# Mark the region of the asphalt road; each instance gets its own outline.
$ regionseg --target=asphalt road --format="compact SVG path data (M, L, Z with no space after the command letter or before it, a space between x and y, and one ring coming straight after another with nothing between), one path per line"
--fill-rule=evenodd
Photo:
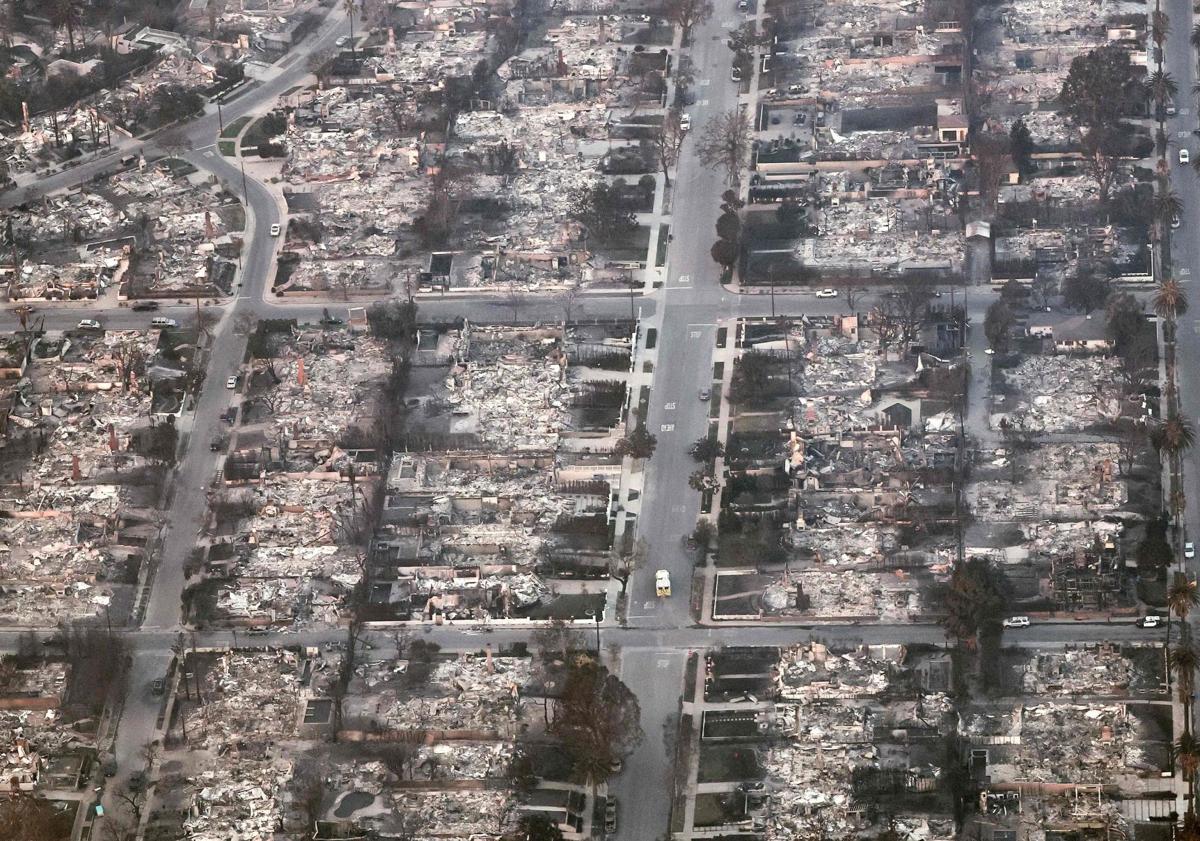
M1196 375L1200 370L1200 323L1195 316L1200 306L1200 292L1194 280L1200 277L1200 240L1195 233L1200 230L1200 180L1191 166L1179 164L1178 149L1187 148L1193 160L1200 154L1200 138L1191 133L1199 126L1196 101L1190 94L1197 80L1195 53L1190 43L1193 15L1189 0L1165 0L1163 7L1172 23L1165 46L1166 68L1178 86L1179 113L1168 121L1169 157L1171 168L1171 187L1183 202L1182 225L1171 236L1173 274L1183 284L1194 312L1178 319L1176 344L1179 397L1183 414L1194 421L1200 418L1200 391L1192 387ZM1184 487L1187 503L1184 520L1188 540L1200 535L1200 519L1197 504L1200 500L1200 464L1195 447L1185 458ZM1190 573L1195 578L1196 572L1194 561Z

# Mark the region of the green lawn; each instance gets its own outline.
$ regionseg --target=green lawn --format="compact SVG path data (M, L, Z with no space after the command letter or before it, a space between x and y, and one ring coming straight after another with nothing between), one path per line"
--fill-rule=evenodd
M244 116L238 118L225 126L224 130L220 134L220 138L235 138L241 131L252 119L248 116Z

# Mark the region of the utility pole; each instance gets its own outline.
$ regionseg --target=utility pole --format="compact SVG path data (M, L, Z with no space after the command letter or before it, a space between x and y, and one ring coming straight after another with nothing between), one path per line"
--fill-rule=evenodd
M774 272L774 265L768 265L768 277L770 293L771 307L771 316L773 320L776 316L775 291L775 287L773 278Z

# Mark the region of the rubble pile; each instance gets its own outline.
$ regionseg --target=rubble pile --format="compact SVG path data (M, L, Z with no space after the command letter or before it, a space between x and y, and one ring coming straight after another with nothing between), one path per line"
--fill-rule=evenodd
M441 743L421 746L413 763L416 779L491 779L504 777L507 772L508 764L514 753L514 746L511 742L488 743L459 742L454 744Z
M835 655L821 643L803 643L781 650L776 679L776 691L780 699L805 701L823 698L850 698L875 696L886 690L896 669L895 663L890 660L872 658L868 649Z
M1032 655L1024 670L1022 678L1024 692L1031 697L1077 695L1116 695L1128 693L1137 679L1134 663L1120 651L1106 646L1096 646L1067 650L1060 652L1038 651Z
M455 365L446 379L443 398L456 417L452 425L452 432L473 433L490 446L509 451L554 450L560 434L570 423L567 398L570 391L565 354L538 355L531 343L503 338L498 331L475 327L471 329L469 363Z
M920 597L914 585L901 576L813 568L783 576L778 582L765 588L763 594L763 606L769 612L787 611L793 608L797 585L809 602L807 609L800 611L806 615L825 617L876 616L891 620L904 619L920 610Z
M840 337L818 337L802 351L803 369L800 379L800 387L805 395L818 395L821 400L840 394L849 394L856 397L876 384L880 359L873 348L863 346L851 339Z
M351 348L314 351L274 360L270 364L281 382L274 390L277 397L269 422L269 436L272 440L310 438L332 441L354 423L365 421L373 404L374 388L389 374L391 361L382 342L368 338L357 338Z
M440 662L435 665L427 688L410 691L386 685L396 678L392 667L385 663L356 667L356 673L369 688L374 683L381 688L362 702L355 714L364 717L385 730L402 731L462 730L510 735L516 720L521 688L531 680L532 664L525 658L481 657L465 654L453 660ZM352 708L359 706L357 699L351 699Z
M1086 705L1055 703L1045 703L1031 706L1018 705L1006 716L973 715L966 720L965 732L968 736L990 734L1018 737L1018 741L989 763L989 772L995 781L1017 780L1036 782L1111 783L1115 774L1146 767L1137 717L1124 704L1102 704Z
M199 789L183 822L188 838L194 841L227 841L232 835L245 841L267 841L274 837L282 818L281 797L291 776L291 763L284 760L268 761L252 761L240 757L234 762L213 763L214 769L203 772L198 779Z
M28 365L1 390L11 400L5 439L26 446L28 454L13 457L10 467L29 491L5 504L7 516L0 521L0 617L23 625L103 615L112 602L114 591L136 571L147 533L126 542L120 518L128 505L145 504L135 483L123 484L127 476L143 480L143 470L159 470L152 461L133 451L134 437L153 424L151 389L159 387L158 406L167 392L160 377L174 379L183 373L175 363L162 363L155 334L113 330L102 335L44 334L30 345Z
M1004 417L1019 428L1032 432L1051 432L1078 431L1117 417L1119 413L1119 396L1115 385L1119 380L1118 361L1115 357L1054 355L1025 357L1017 367L1003 372L1006 384L1021 394L1020 407L1006 415L992 415L992 427L998 429Z
M295 733L300 710L299 656L288 649L267 654L227 652L213 657L200 672L202 704L186 705L184 712L189 745L216 755L235 749L242 742L265 742L288 738Z
M920 222L927 206L925 201L874 198L864 201L842 201L839 205L822 207L820 222L820 237L799 239L795 255L804 266L833 267L864 264L879 268L895 268L914 263L928 263L961 265L964 251L964 237L957 227L950 230L925 229ZM831 181L829 190L837 191L837 186Z
M821 527L794 528L786 534L791 548L803 553L811 553L813 563L831 566L862 565L872 564L881 560L884 554L885 534L889 542L894 536L894 528L875 523L846 522L834 520Z
M9 787L15 782L17 787L28 790L37 785L46 760L67 750L76 743L82 744L87 740L63 725L58 709L41 710L0 710L0 777ZM62 669L51 672L65 681ZM46 664L54 667L62 664ZM56 692L63 692L60 686Z
M505 791L462 791L392 791L387 793L387 799L393 814L416 816L415 822L419 827L411 837L416 841L435 841L446 838L497 838L497 831L515 821L515 814L511 807L511 794Z
M232 245L229 224L237 199L172 169L165 161L149 167L143 162L136 168L116 172L76 193L47 197L36 211L17 211L13 216L14 237L31 243L36 258L24 264L14 296L31 300L93 298L111 286L136 280L136 294L192 294L198 289L216 295L212 282L217 247ZM40 263L36 255L44 254L49 263Z

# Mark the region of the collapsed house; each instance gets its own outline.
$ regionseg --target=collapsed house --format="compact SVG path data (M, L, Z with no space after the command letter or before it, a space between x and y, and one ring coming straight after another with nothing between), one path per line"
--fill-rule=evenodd
M177 339L160 333L79 331L60 335L45 333L27 344L19 377L2 381L8 404L2 440L8 458L4 475L6 505L0 524L0 608L6 622L27 625L94 616L121 617L128 606L147 550L157 534L157 491L168 465L174 462L177 439L173 423L188 388L190 349L177 344Z

